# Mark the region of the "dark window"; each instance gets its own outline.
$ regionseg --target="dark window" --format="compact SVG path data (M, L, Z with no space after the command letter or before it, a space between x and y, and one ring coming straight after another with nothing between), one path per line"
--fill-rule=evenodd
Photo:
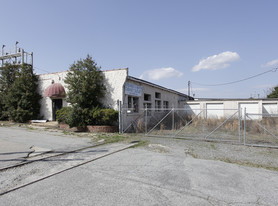
M144 101L151 101L151 95L149 94L144 94Z
M168 109L169 107L169 102L167 101L163 101L163 107L164 109Z
M148 108L147 109L147 114L150 115L151 115L151 110L152 104L150 103L144 103L143 106L144 104L144 109Z
M161 107L161 101L159 100L155 100L155 111L160 111Z
M155 98L160 99L161 99L161 93L155 92Z

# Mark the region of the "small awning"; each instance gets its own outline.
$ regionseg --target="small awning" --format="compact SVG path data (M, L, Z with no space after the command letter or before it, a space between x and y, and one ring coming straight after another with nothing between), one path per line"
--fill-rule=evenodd
M53 84L46 88L45 93L44 91L44 95L47 97L54 98L62 98L66 97L66 93L64 87L59 83L53 83Z

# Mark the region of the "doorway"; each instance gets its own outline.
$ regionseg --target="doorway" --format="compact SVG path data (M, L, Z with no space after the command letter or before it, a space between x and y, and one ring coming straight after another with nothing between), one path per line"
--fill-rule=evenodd
M52 99L52 112L53 112L52 116L53 116L52 120L55 121L56 121L56 111L57 111L62 108L62 103L63 103L62 99Z

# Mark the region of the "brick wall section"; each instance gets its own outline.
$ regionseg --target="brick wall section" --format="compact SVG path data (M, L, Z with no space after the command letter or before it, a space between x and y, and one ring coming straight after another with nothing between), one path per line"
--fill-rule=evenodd
M118 126L87 126L87 131L89 132L96 133L100 132L107 133L113 133L118 132ZM71 128L66 124L61 124L63 123L59 124L59 128L68 131L74 132L81 131L81 130L75 127Z
M118 132L118 126L87 126L88 131L93 133L100 132L109 133L113 133Z

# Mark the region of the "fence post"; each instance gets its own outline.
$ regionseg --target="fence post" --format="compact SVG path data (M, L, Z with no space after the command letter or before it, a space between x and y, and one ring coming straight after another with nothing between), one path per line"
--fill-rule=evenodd
M238 106L238 125L239 129L238 127L239 137L239 142L240 144L242 140L241 135L241 117L242 119L240 104Z
M246 145L246 106L244 109L244 145Z
M118 101L118 105L119 111L118 115L119 119L119 133L123 133L122 120L122 106L121 101Z
M147 128L148 114L148 109L146 104L145 109L145 134L147 137Z
M175 125L173 124L175 124L174 120L174 116L175 110L173 106L172 111L172 135L173 137L175 133L174 130Z

